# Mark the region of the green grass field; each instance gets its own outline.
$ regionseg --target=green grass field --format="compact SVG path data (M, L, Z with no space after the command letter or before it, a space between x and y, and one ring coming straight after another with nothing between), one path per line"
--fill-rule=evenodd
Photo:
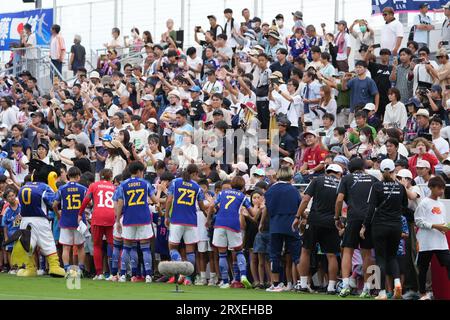
M280 293L270 293L263 291L239 289L229 289L225 290L214 287L179 286L185 293L174 293L170 291L175 290L175 285L154 283L150 284L140 283L115 283L104 281L94 281L90 279L81 279L81 289L77 290L69 290L66 285L66 280L61 278L42 277L22 278L16 276L5 274L0 274L0 300L16 300L20 299L31 300L75 300L79 299L88 300L98 299L137 300L330 300L343 299L336 296L332 296L321 294L307 294L290 292ZM354 297L348 297L344 299L359 299Z

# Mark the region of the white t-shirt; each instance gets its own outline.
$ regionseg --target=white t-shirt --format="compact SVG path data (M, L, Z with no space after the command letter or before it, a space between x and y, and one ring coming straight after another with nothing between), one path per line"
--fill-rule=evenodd
M114 114L120 111L120 109L117 105L113 104L108 108L108 117L110 117L114 116Z
M413 41L414 40L418 43L427 43L428 41L428 32L430 31L424 30L420 30L416 28L415 28ZM431 25L432 23L431 19L428 15L423 15L420 13L414 17L414 18L413 26L420 25L426 24Z
M137 130L130 131L130 140L135 146L136 150L142 150L142 149L145 145L147 143L147 139L149 135L149 132L146 130L142 128L141 129L136 131Z
M147 144L144 149L139 153L139 156L141 159L142 157L146 164L146 172L149 173L156 173L156 171L154 167L151 163L150 158L151 160L150 156L147 155L147 151L149 150L149 146ZM153 155L155 159L155 160L159 160L163 161L164 160L164 156L163 152L158 152L154 154Z
M409 155L409 153L405 146L401 143L399 143L398 153L403 156L408 157ZM382 145L379 150L379 153L382 154L386 155L387 153L386 146L384 145Z
M72 159L76 157L75 151L74 149L66 148L59 153L63 156L67 158ZM73 166L69 165L65 165L67 166L67 170L71 168Z
M440 154L442 155L446 153L449 153L450 151L449 143L444 139L444 138L440 137L436 139L433 139L433 143L436 147ZM443 165L440 163L439 163L435 166L435 170L439 170L438 171L442 170ZM436 155L433 150L430 150L429 153L434 155L435 157Z
M447 214L445 206L439 201L428 198L423 199L416 210L414 217L415 217L415 222L419 229L417 233L417 239L419 246L419 252L435 250L448 250L449 248L446 236L439 231L430 227L434 224L443 224L448 222Z
M221 82L220 81L216 81L213 83L207 81L203 87L203 91L204 90L210 94L218 93L222 93L223 91L223 86Z
M187 65L191 68L197 69L202 66L203 62L203 60L198 55L197 57L193 59L188 56L187 59ZM196 78L199 79L200 77L200 73L198 72L196 72Z
M395 47L396 43L398 37L404 37L403 26L398 20L394 20L389 23L383 25L381 33L381 38L380 45L381 43L381 48L388 49L392 51Z
M23 183L25 178L29 173L28 167L27 169L23 169L21 166L19 169L20 164L18 163L20 162L15 159L13 159L12 163L13 161L12 167L15 174L15 178L18 183ZM23 155L21 159L22 163L26 165L29 161L26 155ZM19 172L20 170L20 174Z

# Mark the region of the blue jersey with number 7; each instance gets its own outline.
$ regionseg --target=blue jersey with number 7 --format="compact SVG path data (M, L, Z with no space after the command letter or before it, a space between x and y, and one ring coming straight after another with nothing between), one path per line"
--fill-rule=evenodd
M215 221L214 228L222 228L231 230L235 232L240 232L240 222L239 218L241 207L243 206L248 209L251 205L249 199L241 191L233 189L228 189L221 192L216 199L215 204L220 206Z
M197 201L204 201L205 199L204 194L200 186L194 181L184 181L181 177L173 180L168 190L168 194L173 196L172 209L170 223L175 224L189 226L197 226L197 211L196 207Z
M123 226L134 226L147 225L151 223L151 215L148 198L154 194L153 186L147 181L140 178L132 177L122 182L116 191L114 198L123 199Z

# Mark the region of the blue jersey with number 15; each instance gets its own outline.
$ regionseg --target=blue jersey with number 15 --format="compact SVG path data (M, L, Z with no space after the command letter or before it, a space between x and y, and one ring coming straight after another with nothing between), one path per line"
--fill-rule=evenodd
M149 184L146 180L139 178L133 177L122 182L116 190L114 197L114 199L123 199L123 226L132 226L147 225L151 223L151 215L148 198L154 194L154 190L151 184Z
M87 188L82 185L75 182L69 182L59 188L56 194L56 199L61 205L61 218L58 225L62 228L72 229L76 229L78 226L78 214L87 191ZM84 212L83 213L82 220L86 224Z
M197 226L197 212L196 207L197 201L204 201L205 197L203 192L199 185L194 181L184 181L181 177L173 180L168 190L168 195L173 195L173 199L171 216L170 223L175 224L189 226Z

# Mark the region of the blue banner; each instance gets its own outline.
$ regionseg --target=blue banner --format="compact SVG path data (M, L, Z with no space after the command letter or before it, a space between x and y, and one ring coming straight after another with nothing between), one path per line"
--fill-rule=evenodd
M12 13L0 13L0 51L10 50L11 44L19 44L22 32L25 24L28 23L32 26L32 32L34 32L36 36L37 46L49 46L51 38L51 34L50 30L53 23L53 9L39 9Z
M419 11L419 6L428 2L430 10L442 9L442 8L449 0L372 0L372 15L380 14L385 7L390 7L394 8L395 12L408 12Z

